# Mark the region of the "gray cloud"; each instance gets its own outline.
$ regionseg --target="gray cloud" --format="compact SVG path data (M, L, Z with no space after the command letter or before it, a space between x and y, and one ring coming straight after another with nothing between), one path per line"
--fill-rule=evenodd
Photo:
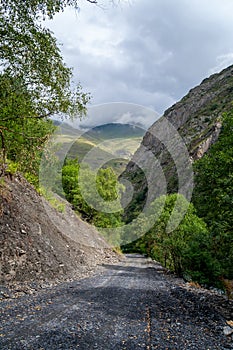
M153 108L161 113L168 107L183 96L190 89L210 74L219 70L233 63L233 28L232 24L233 16L233 0L154 0L134 0L129 3L122 1L120 6L112 7L108 6L106 11L95 6L82 2L80 13L75 13L70 9L58 15L49 25L63 44L61 49L67 64L74 67L75 80L80 81L86 91L90 91L93 97L92 104L96 104L121 101L138 104ZM96 125L105 121L110 122L111 114L94 119L91 123ZM152 121L148 118L143 125L147 126Z
M101 104L89 108L88 112L87 117L81 120L82 121L77 120L71 125L85 129L88 127L92 127L103 124L107 121L113 123L132 124L137 125L146 130L152 123L161 116L152 109L137 104L120 102Z

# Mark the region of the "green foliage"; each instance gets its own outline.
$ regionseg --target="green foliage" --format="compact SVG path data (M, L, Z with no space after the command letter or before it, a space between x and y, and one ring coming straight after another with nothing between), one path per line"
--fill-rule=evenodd
M100 169L97 175L87 166L85 167L82 166L82 171L80 171L80 166L77 159L67 159L62 170L62 182L63 188L66 198L73 206L76 211L80 213L83 218L89 222L100 228L106 228L119 227L121 224L121 211L117 211L117 203L116 199L119 198L122 188L118 186L117 178L111 168L104 169ZM103 200L104 204L99 204L100 200Z
M47 118L54 114L59 114L63 117L81 117L86 112L86 105L89 100L89 95L82 92L80 86L72 86L72 70L65 65L55 38L49 30L43 26L42 21L47 15L51 19L57 12L61 11L67 6L77 7L77 1L59 1L55 0L43 1L38 0L34 1L12 1L1 1L0 6L0 62L1 66L0 79L0 123L1 167L4 168L7 159L15 162L18 166L18 170L24 172L33 183L38 182L38 167L43 147L49 136L54 130L52 122Z
M146 216L141 214L138 229L132 224L134 233L138 230L137 234L132 235L132 231L125 229L125 242L127 243L127 234L131 240L134 236L136 241L123 247L125 251L138 251L148 255L159 261L165 266L188 279L196 281L202 284L222 287L221 280L226 279L233 280L233 213L232 209L233 205L233 112L222 115L222 128L218 140L210 149L206 155L194 164L195 172L195 187L193 197L193 204L190 204L187 212L177 228L169 233L166 228L177 198L181 198L175 214L175 220L180 220L179 214L185 204L185 199L175 194L159 198L152 203ZM147 230L145 225L150 224L153 213L160 215L151 229ZM147 233L140 238L140 230Z
M62 213L64 213L66 208L66 205L60 198L56 197L54 193L49 190L42 187L40 187L39 190L40 194L51 204L51 206L59 212Z
M140 228L145 228L145 225L153 219L153 215L158 215L152 228L134 243L134 250L139 251L162 263L166 267L173 271L177 274L191 280L206 284L210 284L214 283L219 275L219 264L211 253L211 237L204 221L197 216L193 204L189 205L183 196L176 194L165 196L161 196L152 203L147 214L141 221ZM172 232L168 232L167 227L168 222L171 217L172 211L174 215L174 224L180 223ZM187 206L188 208L185 216L181 219L180 214ZM173 212L175 207L175 203L180 203L176 208L176 212Z
M118 182L115 174L111 168L100 168L98 172L96 181L96 185L99 193L102 198L106 201L112 201L117 199L119 190L118 192L117 186Z
M233 209L232 211L233 203L233 112L224 115L222 129L218 141L212 146L210 150L203 158L196 162L195 167L196 174L195 189L193 199L194 204L197 209L198 215L204 219L208 226L212 236L212 249L222 268L222 275L227 278L232 279L233 275Z
M8 161L7 166L7 173L11 175L13 175L17 172L18 168L18 164L14 162L10 161Z
M49 137L55 129L51 120L26 117L4 119L6 120L0 126L2 133L1 145L5 153L5 159L7 156L8 162L8 169L9 167L9 161L14 161L17 165L18 170L32 177L38 178L38 172L40 161L44 146ZM0 115L3 115L4 105L0 105Z
M70 6L74 7L77 11L79 8L78 3L80 2L76 0L32 0L34 1L28 0L1 0L1 10L7 12L9 16L16 19L20 16L24 21L30 18L34 18L38 19L42 16L43 18L48 17L52 19L54 15L58 12L64 11L65 7ZM94 0L87 0L88 2L93 3L98 3Z
M56 113L61 113L69 115L80 115L84 110L84 106L88 100L88 96L80 92L80 86L76 87L72 92L71 85L72 71L64 63L56 41L51 32L42 26L39 14L44 14L48 2L36 1L37 7L34 2L24 1L1 2L0 12L1 18L0 27L1 37L0 41L1 63L3 68L2 79L7 80L8 89L5 98L19 103L19 107L25 112L25 108L29 107L31 113L27 113L27 117L31 116L38 117L44 117ZM52 15L61 9L61 6L56 6L57 1L50 1L53 5ZM18 110L14 108L12 113L7 112L7 118L15 118L15 111ZM22 102L18 97L19 91L23 85L23 92L21 95ZM45 12L49 13L48 8Z

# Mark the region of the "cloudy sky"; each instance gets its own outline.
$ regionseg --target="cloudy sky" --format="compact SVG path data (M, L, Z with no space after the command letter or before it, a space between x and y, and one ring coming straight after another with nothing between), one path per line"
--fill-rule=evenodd
M99 0L100 7L88 3L81 0L79 13L69 8L63 13L56 16L49 26L57 38L59 43L62 43L61 49L66 63L74 68L74 78L76 82L80 81L85 91L91 92L92 98L91 105L119 102L141 105L152 109L161 114L167 108L186 94L189 90L211 74L233 64L233 0L121 0L117 6L112 6L108 0ZM100 113L96 116L91 115L83 124L94 126L106 122L124 121L124 115L129 123L135 116L126 107L121 116L108 113ZM148 113L147 117L139 119L147 127L153 123L153 113Z

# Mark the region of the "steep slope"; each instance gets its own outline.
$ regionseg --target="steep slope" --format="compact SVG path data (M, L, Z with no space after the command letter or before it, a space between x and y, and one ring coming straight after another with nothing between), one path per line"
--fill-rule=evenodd
M94 228L80 220L74 213L67 202L63 203L64 212L60 213L55 209L37 193L29 183L22 176L16 176L12 178L7 177L1 178L0 189L0 243L1 283L17 281L28 281L51 280L57 279L61 280L71 276L80 277L84 276L99 264L117 258L103 239L102 239Z
M155 189L161 187L161 173L157 170L161 167L167 182L166 191L170 193L178 191L178 178L177 171L172 154L167 150L162 138L156 137L158 128L164 120L168 121L176 129L188 151L189 157L191 162L201 158L218 138L221 128L221 116L223 112L232 110L233 92L233 65L219 73L213 75L206 79L198 86L190 90L188 94L164 113L163 117L152 125L144 136L141 146L134 155L125 172L122 176L128 179L133 183L135 192L134 197L127 210L129 216L130 211L143 206L148 193L148 179L154 190L149 195L149 201L153 200L158 194L163 194ZM178 144L175 139L171 141L178 157L182 157L181 151ZM158 160L157 168L153 168L150 164ZM185 172L187 164L183 164L183 169L179 169L180 173ZM145 169L149 169L150 176L154 179L148 178ZM148 154L153 154L152 161ZM137 164L143 168L141 170ZM189 179L187 177L187 187Z

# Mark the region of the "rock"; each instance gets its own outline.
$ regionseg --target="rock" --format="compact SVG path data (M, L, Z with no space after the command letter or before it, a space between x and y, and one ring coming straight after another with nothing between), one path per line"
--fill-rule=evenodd
M233 321L231 320L225 322L229 325L229 326L233 328Z
M3 292L1 292L0 295L4 298L9 298L11 297L7 294Z
M198 86L189 91L189 93L178 102L165 111L164 115L150 127L144 137L141 145L133 156L121 178L125 178L133 184L134 190L135 205L138 205L137 198L145 197L148 186L154 189L147 192L147 205L158 196L169 193L177 192L180 183L177 174L177 169L174 165L174 159L182 159L183 152L178 134L182 137L184 145L187 149L190 161L191 162L201 158L218 139L221 129L221 116L223 112L227 112L232 110L232 94L228 92L233 88L233 82L232 78L233 70L233 65L218 73L213 75L206 79ZM187 164L183 164L180 173L185 174L184 182L181 188L189 188L190 177L186 171L188 169ZM171 125L177 130L177 134L170 137L167 125ZM161 175L160 167L166 179L166 185L165 193L160 193L165 181Z
M224 335L229 336L233 334L233 328L232 328L229 326L225 326L223 330L224 334Z

